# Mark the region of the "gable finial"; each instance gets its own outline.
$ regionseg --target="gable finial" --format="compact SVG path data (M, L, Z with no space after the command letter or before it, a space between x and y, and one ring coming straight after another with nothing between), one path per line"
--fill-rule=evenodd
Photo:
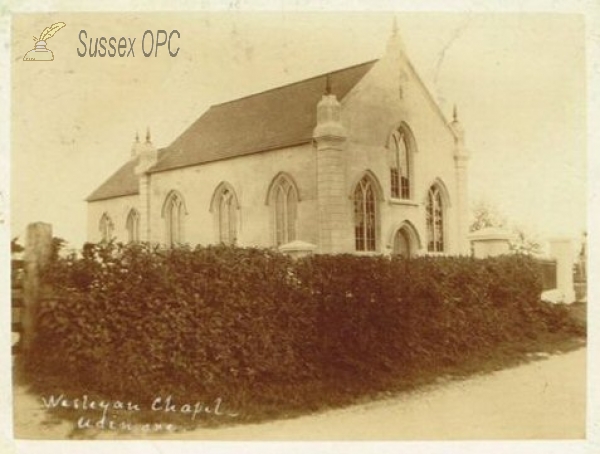
M150 143L151 140L150 129L151 128L147 127L146 136L146 142L149 143Z
M397 16L395 14L392 18L392 28L391 33L388 39L387 48L389 52L393 55L405 54L406 52L405 46L402 38Z
M458 118L458 109L456 104L454 104L453 109L453 119L450 125L456 136L458 143L460 143L462 148L464 148L464 139L465 131L463 127Z
M325 94L328 95L332 95L331 84L330 74L327 74L326 79Z

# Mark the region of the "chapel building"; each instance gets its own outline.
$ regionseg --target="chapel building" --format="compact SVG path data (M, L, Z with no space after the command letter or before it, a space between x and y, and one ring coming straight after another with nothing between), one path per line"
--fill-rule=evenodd
M88 197L88 241L95 242L112 239L125 242L147 241L167 245L220 243L320 253L395 254L410 256L425 254L468 254L468 154L464 145L464 132L455 114L449 123L409 60L399 34L395 28L382 58L212 106L165 149L156 149L148 132L144 141L135 140L129 160Z

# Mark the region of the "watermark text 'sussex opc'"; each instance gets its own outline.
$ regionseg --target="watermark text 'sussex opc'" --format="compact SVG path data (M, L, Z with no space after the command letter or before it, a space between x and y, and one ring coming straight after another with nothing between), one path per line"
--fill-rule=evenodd
M80 30L79 35L79 40L82 46L77 46L77 54L81 57L133 57L141 54L145 57L156 57L167 54L172 57L176 57L180 49L176 42L181 36L178 30L173 30L169 33L165 30L158 30L155 32L151 30L146 30L142 36L140 47L136 46L136 37L103 37L96 38L88 37L87 30Z

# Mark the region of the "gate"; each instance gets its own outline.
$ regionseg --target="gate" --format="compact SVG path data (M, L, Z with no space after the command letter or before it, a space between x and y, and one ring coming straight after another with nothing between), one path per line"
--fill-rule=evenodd
M16 259L11 259L11 321L12 331L11 335L12 351L13 355L18 353L20 345L22 329L22 313L24 305L24 273L25 271L24 260L14 258Z
M551 290L557 288L557 264L556 260L552 259L536 259L541 273L543 290Z

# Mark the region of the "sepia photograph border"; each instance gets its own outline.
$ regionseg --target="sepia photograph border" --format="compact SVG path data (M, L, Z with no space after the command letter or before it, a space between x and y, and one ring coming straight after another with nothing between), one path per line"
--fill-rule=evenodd
M362 453L366 452L389 453L405 452L434 453L491 452L556 453L587 453L600 449L600 394L597 387L600 382L599 335L600 306L596 301L600 293L595 277L600 273L599 253L600 203L600 52L600 5L593 1L512 1L501 0L479 1L394 1L342 0L325 2L306 0L286 1L209 1L195 2L159 0L146 3L109 0L102 3L60 0L50 3L28 1L20 2L14 1L0 7L0 191L7 197L0 201L0 243L3 249L0 255L1 351L2 371L12 371L10 348L10 261L9 247L12 236L10 230L11 65L19 51L10 50L11 36L11 16L16 13L61 11L70 12L105 12L126 11L131 12L234 11L238 12L259 11L348 11L439 12L472 11L476 13L507 12L526 14L544 12L584 15L586 24L587 118L587 142L589 262L588 300L587 357L587 440L517 441L503 440L448 442L427 441L367 442L276 442L250 441L246 442L170 441L28 441L14 439L12 425L12 373L0 373L0 452L15 453L54 453L84 450L95 453L125 452L140 453L154 452L193 453L201 452L230 453L244 452L261 453L279 453L282 449L298 452L332 453L337 452Z

